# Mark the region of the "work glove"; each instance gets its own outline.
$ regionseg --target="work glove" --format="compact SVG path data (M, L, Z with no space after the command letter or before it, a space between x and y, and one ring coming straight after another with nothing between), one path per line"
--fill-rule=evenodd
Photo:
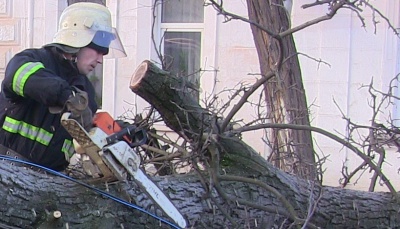
M88 104L89 102L87 93L75 87L73 87L73 89L72 93L69 97L65 103L63 107L49 107L50 114L51 113L56 114L68 111L71 113L70 118L75 119L85 130L89 131L91 128L93 124L93 117L92 112L89 107Z
M71 112L70 118L74 119L80 124L84 127L85 130L89 131L91 128L93 124L93 117L92 112L88 105L88 94L84 91L81 90L77 88L74 88L74 90L71 95L67 100L65 104L67 111Z

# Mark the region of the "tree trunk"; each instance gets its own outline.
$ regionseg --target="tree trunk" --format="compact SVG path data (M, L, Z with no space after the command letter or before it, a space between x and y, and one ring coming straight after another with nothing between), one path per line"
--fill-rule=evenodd
M141 63L137 68L131 79L130 85L130 89L155 107L155 108L161 115L167 126L183 137L192 139L197 138L201 131L210 126L212 118L208 112L199 105L198 101L194 99L188 91L183 89L187 88L185 84L187 82L181 77L175 77L168 74L170 73L159 68L154 64L146 60Z
M274 123L280 123L306 125L310 125L306 97L302 81L301 72L292 35L284 37L280 40L272 37L255 25L251 25L254 39L259 58L261 74L266 75L272 71L276 71L276 77L269 81L264 85L266 101L268 109L268 113L267 118ZM269 134L272 150L272 163L277 167L285 171L293 173L303 178L313 180L316 178L316 170L311 132L306 130L281 130L273 129ZM276 34L289 28L288 14L283 6L282 0L247 0L248 13L250 21L254 22Z
M0 201L0 228L80 228L84 229L135 228L169 228L171 227L138 210L129 208L110 199L91 192L86 188L60 177L36 172L4 163L0 163L0 193L2 197ZM389 193L372 193L312 185L308 182L275 169L267 161L264 165L265 174L257 178L265 184L273 186L285 197L298 213L299 218L305 219L307 212L311 212L309 204L316 204L315 210L309 222L315 226L322 228L395 228L400 227L399 203L395 202ZM265 207L263 210L239 205L235 202L227 202L213 192L212 194L205 192L198 176L191 174L179 176L157 177L153 179L168 195L187 220L189 228L232 228L232 224L223 216L221 209L225 211L232 217L234 222L242 228L279 228L282 224L284 229L294 221L290 219L288 212L280 199L269 191L258 186L229 180L221 176L221 186L227 194L239 200L243 199ZM129 199L141 207L161 217L165 217L133 182L119 182L108 185L108 193L124 199ZM61 216L58 220L52 216L55 210L61 212ZM214 197L219 206L210 201L210 195ZM96 186L105 191L105 184Z

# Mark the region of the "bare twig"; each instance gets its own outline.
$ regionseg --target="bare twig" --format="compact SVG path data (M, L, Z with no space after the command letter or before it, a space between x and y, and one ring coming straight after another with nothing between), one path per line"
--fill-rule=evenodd
M255 91L267 81L274 76L275 76L275 73L274 72L270 72L268 75L264 76L258 80L257 81L248 91L246 91L238 103L236 104L235 105L227 116L224 120L220 127L221 130L224 131L233 117L240 109L248 99L254 92Z
M399 198L395 189L386 176L376 164L366 155L357 148L351 144L347 141L329 132L319 128L305 125L281 124L271 123L266 124L261 124L254 126L250 126L239 128L232 132L241 132L250 131L254 130L267 128L286 129L305 130L309 130L313 132L319 133L341 144L349 149L355 153L367 163L379 176L385 184L396 199Z

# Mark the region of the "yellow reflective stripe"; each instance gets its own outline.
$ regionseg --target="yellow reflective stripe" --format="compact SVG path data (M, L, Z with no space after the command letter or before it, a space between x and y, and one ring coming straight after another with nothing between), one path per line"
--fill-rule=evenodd
M36 141L46 146L48 146L53 136L53 134L43 129L34 126L29 124L22 121L17 120L7 116L3 124L3 129L11 133L19 134L20 135L31 140Z
M23 90L26 82L30 76L39 70L39 69L44 68L43 64L39 62L29 62L24 64L16 71L16 72L13 78L13 82L12 86L14 92L21 96L24 96Z
M64 154L67 161L70 161L70 159L73 155L75 152L75 150L73 144L71 140L65 139L65 141L64 142L61 150Z

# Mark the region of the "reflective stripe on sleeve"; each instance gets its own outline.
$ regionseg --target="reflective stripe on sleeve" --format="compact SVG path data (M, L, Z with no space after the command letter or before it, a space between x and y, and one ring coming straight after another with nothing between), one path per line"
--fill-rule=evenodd
M64 154L65 155L65 159L69 162L71 157L72 157L75 152L75 150L73 144L71 140L65 139L64 144L63 142L62 150L61 150Z
M22 121L17 120L7 116L3 124L3 129L11 133L19 134L20 135L31 140L36 141L46 146L48 146L53 136L53 134L43 129L34 126L29 124Z
M24 64L16 71L16 72L13 78L12 88L15 93L21 96L24 96L24 87L26 82L32 74L33 74L39 70L39 69L44 68L43 64L39 62L29 62Z

